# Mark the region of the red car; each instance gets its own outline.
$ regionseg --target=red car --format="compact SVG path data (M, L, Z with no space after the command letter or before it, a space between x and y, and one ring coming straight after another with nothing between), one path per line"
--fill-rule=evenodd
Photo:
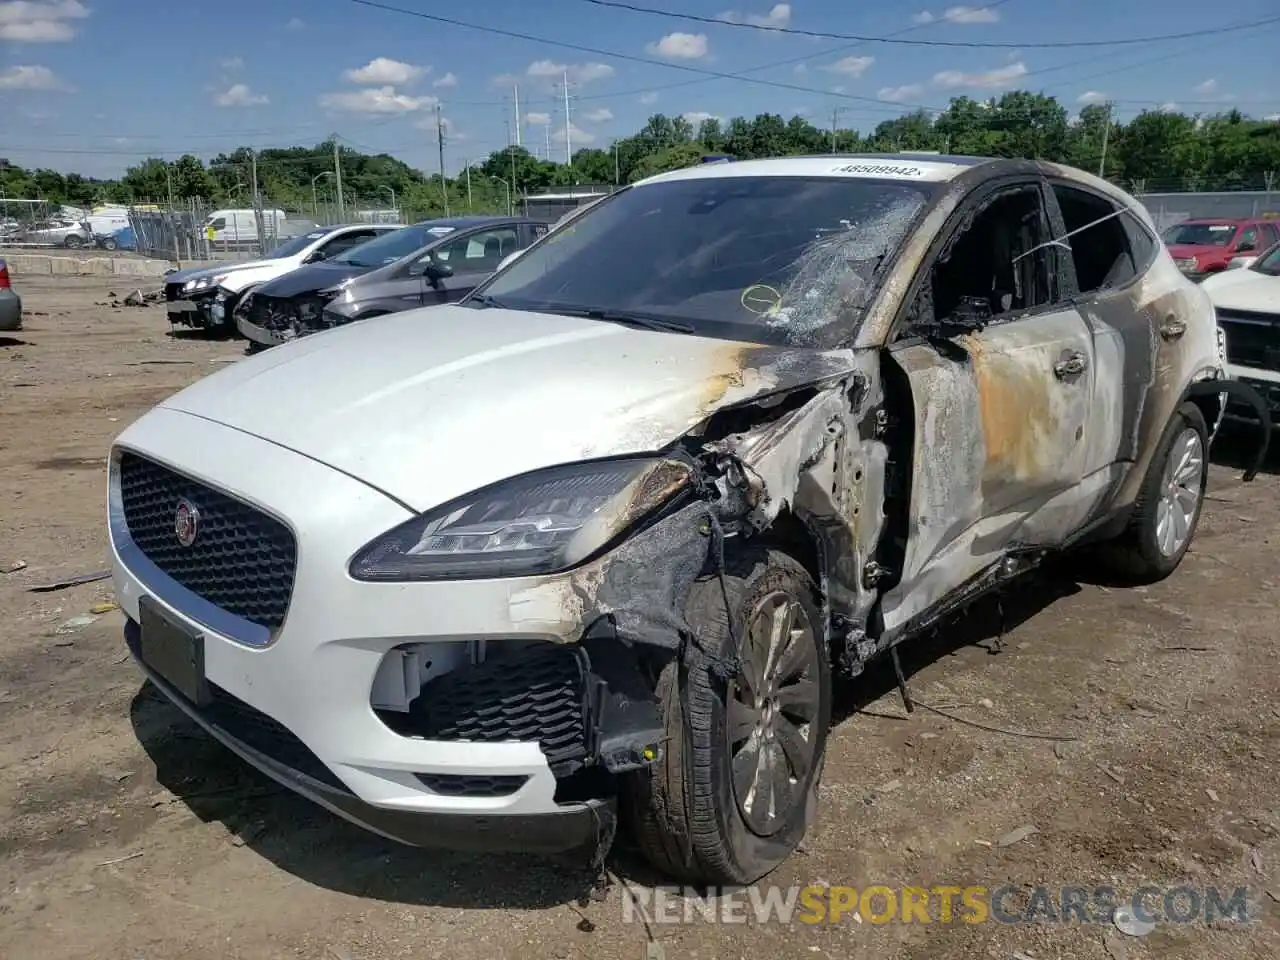
M1180 270L1189 278L1198 280L1209 274L1225 270L1233 257L1266 248L1280 240L1280 225L1276 221L1250 218L1246 219L1187 219L1167 229L1162 238Z

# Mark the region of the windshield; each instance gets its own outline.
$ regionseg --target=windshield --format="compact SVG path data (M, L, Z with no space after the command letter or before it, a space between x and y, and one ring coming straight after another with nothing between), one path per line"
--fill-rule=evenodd
M452 227L434 226L426 224L417 224L393 231L354 247L329 262L367 268L376 268L403 258L453 231Z
M287 240L267 253L266 259L279 259L289 257L300 253L320 239L328 235L329 231L315 231L297 236Z
M1262 253L1254 263L1250 265L1249 269L1270 276L1280 276L1280 243L1277 243Z
M1182 223L1170 228L1163 236L1164 242L1169 245L1228 246L1232 240L1237 229L1237 225L1230 223Z
M832 346L852 339L873 294L882 268L898 248L930 196L931 186L858 177L701 177L650 184L621 191L552 232L485 285L475 303L542 312L629 314L680 325L699 335L780 345Z

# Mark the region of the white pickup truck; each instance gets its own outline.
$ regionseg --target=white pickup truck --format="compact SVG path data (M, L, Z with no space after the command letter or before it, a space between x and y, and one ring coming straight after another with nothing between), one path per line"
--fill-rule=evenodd
M287 240L263 258L247 262L234 262L179 271L166 275L165 293L169 324L203 328L213 331L235 331L230 319L237 301L251 288L284 275L303 265L329 259L358 245L401 227L394 224L358 224L322 227Z

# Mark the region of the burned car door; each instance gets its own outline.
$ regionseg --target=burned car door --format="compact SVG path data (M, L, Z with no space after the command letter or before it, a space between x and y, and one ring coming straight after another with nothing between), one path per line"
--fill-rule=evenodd
M908 385L911 409L896 415L909 421L907 514L902 557L880 604L885 632L903 631L965 585L996 570L1012 552L1060 543L1081 522L1078 488L1088 468L1086 454L1093 393L1094 349L1089 327L1074 303L1061 245L1054 242L1044 184L1038 177L981 187L962 204L943 229L910 288L889 345L888 356Z

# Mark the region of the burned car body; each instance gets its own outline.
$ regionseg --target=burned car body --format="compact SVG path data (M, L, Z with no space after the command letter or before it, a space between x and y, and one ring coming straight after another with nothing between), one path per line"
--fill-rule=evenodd
M408 843L474 849L607 850L621 810L649 859L672 876L741 884L764 875L793 851L814 817L836 668L851 673L1051 554L1090 542L1136 582L1168 577L1189 547L1204 498L1209 440L1229 392L1209 299L1177 271L1141 207L1109 183L1050 163L907 155L793 158L706 165L661 175L618 192L536 243L462 302L299 340L209 377L164 402L120 436L111 453L109 518L116 584L131 652L155 684L223 743L278 780L360 825Z

